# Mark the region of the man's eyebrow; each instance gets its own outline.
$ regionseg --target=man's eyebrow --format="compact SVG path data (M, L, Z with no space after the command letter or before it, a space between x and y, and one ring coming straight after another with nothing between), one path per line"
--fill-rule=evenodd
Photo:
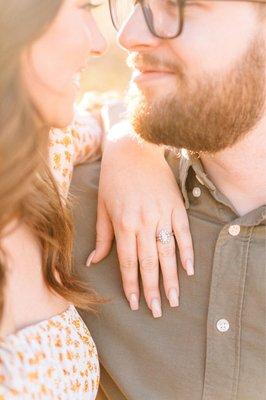
M221 1L217 0L186 0L184 4L187 5L196 5L200 7L200 8L209 9L211 8L209 7L213 7L213 3L217 3Z

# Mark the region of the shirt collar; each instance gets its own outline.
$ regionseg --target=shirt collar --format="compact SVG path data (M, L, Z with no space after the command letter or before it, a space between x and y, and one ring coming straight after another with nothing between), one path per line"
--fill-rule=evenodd
M186 184L189 170L192 168L198 181L210 190L212 196L216 199L216 201L228 207L237 215L238 214L234 207L227 197L220 192L215 186L209 178L205 172L201 161L199 155L193 154L186 150L182 148L181 152L179 168L179 177L182 194L184 198L186 208L189 208L189 201ZM264 205L254 210L253 210L244 216L236 219L241 225L250 226L258 225L266 221L266 205Z

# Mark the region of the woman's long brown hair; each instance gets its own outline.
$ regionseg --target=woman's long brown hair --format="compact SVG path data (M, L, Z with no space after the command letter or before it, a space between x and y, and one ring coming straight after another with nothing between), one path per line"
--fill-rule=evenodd
M72 240L73 234L71 216L68 205L62 203L54 181L47 165L49 127L40 126L40 119L37 112L27 96L20 77L20 61L23 50L39 37L55 17L64 0L0 0L0 239L9 223L15 219L26 223L38 238L42 246L43 274L45 282L50 289L74 304L84 309L92 308L98 301L98 297L77 279L72 270ZM4 299L4 289L6 278L4 255L1 251L0 272L0 319L3 313Z

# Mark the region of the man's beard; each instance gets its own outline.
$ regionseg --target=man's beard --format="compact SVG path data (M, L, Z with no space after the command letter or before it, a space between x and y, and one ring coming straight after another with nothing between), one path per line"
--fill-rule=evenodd
M256 39L241 59L237 61L231 70L222 76L203 76L195 82L190 83L185 71L176 72L178 93L149 103L138 89L136 93L129 91L129 113L134 130L145 140L157 144L163 144L177 148L185 148L194 152L202 152L215 153L235 144L254 128L262 116L264 109L266 94L266 80L265 75L266 57L264 43L260 40ZM155 65L162 64L151 56L147 56L147 63ZM142 61L145 65L145 55L141 55Z

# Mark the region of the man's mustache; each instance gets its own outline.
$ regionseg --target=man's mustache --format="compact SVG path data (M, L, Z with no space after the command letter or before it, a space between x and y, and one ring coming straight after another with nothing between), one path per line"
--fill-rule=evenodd
M127 59L127 65L132 69L136 69L142 71L166 71L178 75L182 78L184 75L183 70L179 63L174 63L170 60L166 60L165 58L143 53L144 54L134 53L130 53Z

